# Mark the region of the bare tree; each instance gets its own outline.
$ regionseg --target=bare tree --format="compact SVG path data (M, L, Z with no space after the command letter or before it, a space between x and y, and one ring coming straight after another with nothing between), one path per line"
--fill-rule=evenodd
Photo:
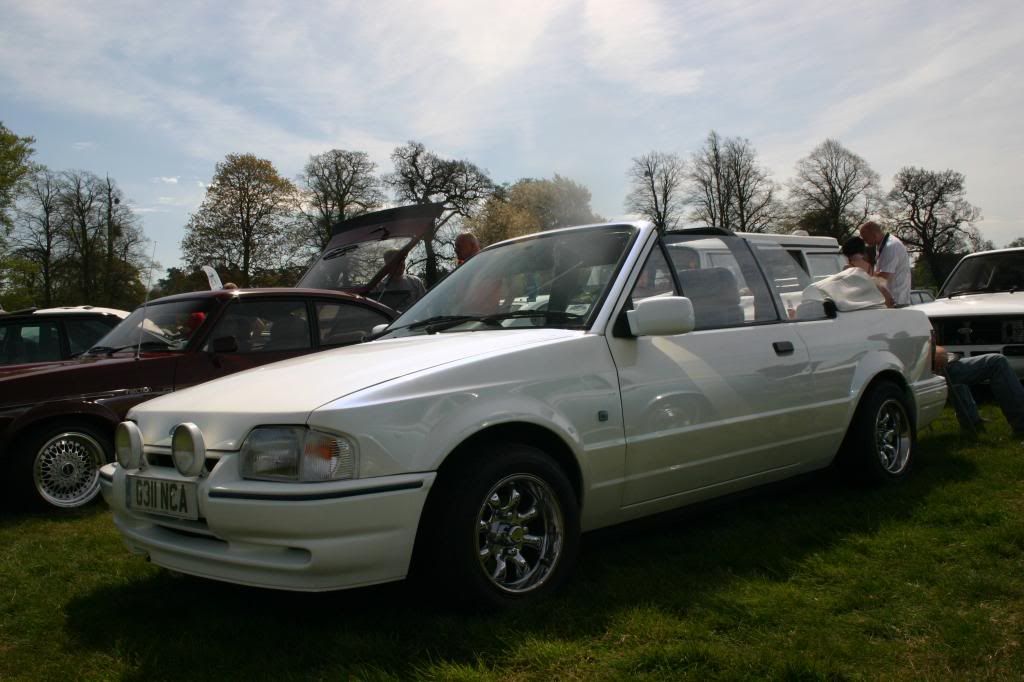
M182 244L184 258L191 267L197 268L210 263L227 268L238 275L240 286L252 286L257 271L281 268L292 260L297 239L295 235L296 189L292 183L281 176L270 161L248 154L230 154L216 166L213 179L199 208L190 218Z
M60 176L40 165L27 180L22 200L18 207L13 243L16 251L19 255L37 266L42 280L41 284L43 303L47 308L53 305L58 265L65 245L60 212Z
M980 234L974 225L981 217L981 210L965 200L964 175L953 170L931 171L914 167L904 167L896 174L884 213L899 238L905 243L909 250L918 252L927 264L936 280L940 282L943 269L938 256L978 249L982 243Z
M880 203L879 177L866 161L841 145L837 140L828 139L796 164L796 175L790 185L792 208L797 224L812 233L835 237L842 242Z
M782 213L777 197L777 187L771 179L767 170L758 164L756 151L747 139L738 137L725 140L724 164L726 180L730 188L732 203L730 214L733 229L745 232L769 232L774 228Z
M331 237L332 226L337 223L381 207L385 201L381 180L376 174L377 166L365 152L332 149L326 152L311 156L299 178L302 189L302 213L305 223L305 229L301 237L312 251L318 253L325 248Z
M713 129L707 137L703 148L693 154L689 172L690 188L688 201L693 207L690 218L711 227L730 229L732 225L733 188L729 180L723 141Z
M684 183L686 179L686 165L684 159L677 154L652 151L647 154L633 158L627 174L631 187L625 201L626 210L646 217L651 220L660 232L675 228L682 218Z
M98 278L101 262L102 246L105 234L102 211L104 190L103 181L91 172L74 170L62 172L60 186L60 204L63 228L69 250L70 266L78 272L80 292L86 301L93 302L99 289Z
M411 141L394 149L391 157L394 165L394 172L385 177L385 183L393 189L399 201L418 204L442 203L445 211L437 221L437 230L433 238L424 241L425 253L425 277L427 286L433 285L440 277L439 250L453 252L454 230L450 228L460 219L471 217L493 191L493 184L486 172L469 161L444 159L427 150L422 143Z

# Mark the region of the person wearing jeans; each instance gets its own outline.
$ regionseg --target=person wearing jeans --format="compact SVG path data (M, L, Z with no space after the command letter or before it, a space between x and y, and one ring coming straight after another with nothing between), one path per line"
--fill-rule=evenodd
M962 428L975 432L981 430L983 422L970 390L971 385L988 382L995 398L1016 436L1024 436L1024 388L1003 354L995 353L958 358L950 355L940 345L936 350L936 367L938 372L946 376L950 390L950 399Z

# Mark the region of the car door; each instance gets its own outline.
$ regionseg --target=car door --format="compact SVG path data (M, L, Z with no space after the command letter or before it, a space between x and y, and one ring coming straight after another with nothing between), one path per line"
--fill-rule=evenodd
M266 297L244 296L228 304L205 337L197 343L197 348L186 353L180 358L175 375L175 390L247 369L307 353L313 349L309 307L304 297ZM216 350L214 344L218 339L233 340L233 348Z
M653 294L644 288L654 282L653 295L666 295L679 290L693 302L697 328L683 335L633 338L613 334L607 335L619 376L627 453L623 505L653 500L792 466L800 460L801 437L811 378L807 352L797 333L781 322L778 308L745 241L729 236L669 236L652 251L638 276L627 307L638 297ZM698 263L691 257L694 250L702 253Z

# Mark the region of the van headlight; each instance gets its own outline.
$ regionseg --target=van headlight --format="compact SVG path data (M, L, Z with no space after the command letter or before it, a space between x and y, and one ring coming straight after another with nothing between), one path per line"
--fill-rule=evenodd
M344 436L324 433L301 427L257 427L251 431L241 448L241 476L246 479L308 482L316 482L351 479L356 477L357 453L354 441Z

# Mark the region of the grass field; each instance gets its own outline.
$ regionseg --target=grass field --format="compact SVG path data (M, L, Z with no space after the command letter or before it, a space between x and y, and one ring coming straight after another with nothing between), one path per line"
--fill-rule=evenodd
M1024 679L1024 445L1011 437L1002 416L987 406L992 428L977 441L961 439L951 412L920 436L914 474L903 485L853 490L823 475L705 508L586 535L578 568L565 592L536 608L486 616L444 612L404 584L321 595L277 593L169 575L125 551L102 503L73 516L4 514L0 518L0 680L130 678L423 679L902 679Z

